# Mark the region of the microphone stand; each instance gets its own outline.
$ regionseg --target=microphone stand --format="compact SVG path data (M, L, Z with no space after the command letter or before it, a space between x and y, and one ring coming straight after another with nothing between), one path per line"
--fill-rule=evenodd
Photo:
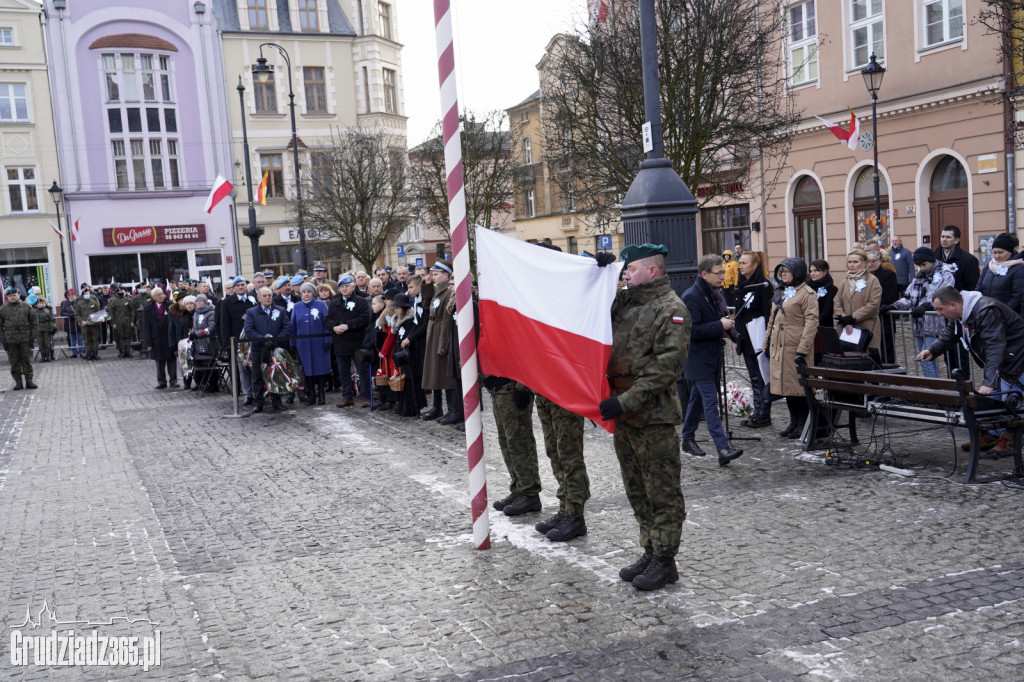
M758 436L740 436L734 438L731 430L729 421L730 417L728 406L727 392L725 353L725 345L726 341L723 337L722 342L722 349L720 353L720 375L721 385L718 393L719 401L719 406L722 417L724 431L727 438L730 442L734 440L757 441L762 439Z

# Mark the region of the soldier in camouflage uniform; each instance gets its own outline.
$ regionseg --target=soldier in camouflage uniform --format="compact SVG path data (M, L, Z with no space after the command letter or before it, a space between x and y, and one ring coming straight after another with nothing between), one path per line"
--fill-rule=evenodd
M85 289L75 303L75 312L78 323L81 329L86 351L85 360L98 360L100 334L99 324L88 324L88 316L100 311L100 301L93 291Z
M111 322L114 332L114 336L119 353L118 358L130 358L133 329L135 324L136 310L134 301L127 297L123 288L117 287L115 295L108 303L108 312L111 317Z
M628 499L640 526L640 543L645 553L638 561L620 571L620 578L643 590L658 589L679 579L674 559L680 543L682 525L686 516L680 481L680 449L675 425L682 423L682 410L676 389L676 379L681 374L688 354L690 322L686 307L672 289L667 274L667 248L661 245L644 244L627 246L619 255L625 264L623 278L627 287L619 291L612 306L613 345L607 372L613 396L599 403L603 420L615 419L614 443Z
M567 541L587 533L584 517L584 505L590 496L589 483L583 455L583 417L563 408L545 397L538 394L536 398L537 413L540 419L544 438L544 447L551 464L553 474L558 483L557 497L559 501L559 510L557 514L535 526L536 530L554 541Z
M56 328L54 317L54 313L45 298L40 298L36 299L35 308L37 319L37 338L39 342L39 348L42 362L49 362L54 360L54 355L52 341Z
M5 304L0 309L0 340L11 364L11 374L15 381L14 390L34 389L38 386L33 381L33 370L31 362L31 350L38 324L35 310L26 303L20 300L20 294L16 288L10 287L5 292L7 299Z
M541 510L542 506L539 496L541 489L537 453L532 421L533 394L526 386L503 377L487 376L482 382L492 398L492 409L498 433L499 445L511 479L509 496L493 502L493 507L509 516L514 516Z

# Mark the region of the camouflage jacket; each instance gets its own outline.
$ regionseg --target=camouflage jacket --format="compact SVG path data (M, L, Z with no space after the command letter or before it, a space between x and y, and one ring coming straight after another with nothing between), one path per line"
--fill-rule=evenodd
M40 307L35 308L38 324L38 332L48 334L56 330L53 310L48 306Z
M20 300L16 302L9 302L0 307L0 342L7 343L28 343L35 337L38 324L35 310L24 302Z
M140 310L147 304L152 300L151 294L148 292L144 293L138 293L131 299L135 307L136 311Z
M87 301L84 297L80 297L76 300L74 305L77 321L79 325L85 325L88 321L89 315L100 311L100 302L96 296L92 295Z
M136 313L136 308L132 299L125 297L115 297L110 300L107 307L113 324L130 326L135 323Z
M613 397L617 395L624 412L617 420L636 427L652 424L681 424L683 415L675 384L687 360L691 323L687 308L671 287L669 278L665 275L655 280L619 291L612 306L613 345L607 371Z

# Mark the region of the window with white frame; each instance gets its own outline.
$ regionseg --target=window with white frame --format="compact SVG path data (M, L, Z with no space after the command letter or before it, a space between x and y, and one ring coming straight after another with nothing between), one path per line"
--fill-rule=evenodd
M535 190L531 189L525 190L525 215L530 218L535 217Z
M923 0L924 35L924 46L929 47L962 39L964 22L962 0Z
M9 26L0 26L0 46L15 46L13 28Z
M870 60L870 56L873 52L879 61L884 61L884 23L883 0L850 0L850 29L851 33L852 61L851 67L858 68L866 66Z
M303 67L303 77L306 105L306 109L308 113L327 113L325 71L325 67Z
M316 0L299 0L298 4L300 24L300 29L304 32L314 32L319 31L317 11L317 4Z
M391 5L388 3L382 2L378 3L381 34L385 39L392 40L393 36L391 13Z
M35 167L8 168L6 169L10 209L12 213L35 211L38 209Z
M394 114L398 114L397 99L397 78L396 71L391 69L383 69L384 93L385 112Z
M532 154L532 143L529 137L523 139L523 160L525 165L530 165L533 163Z
M267 0L248 0L247 7L249 26L250 30L263 29L268 29Z
M178 153L176 108L172 100L174 92L171 74L171 60L170 56L151 53L102 53L100 62L104 77L103 87L106 97L107 135L109 139L113 174L113 187L119 190L140 191L181 187Z
M818 53L816 11L815 0L809 0L789 7L787 13L788 24L790 81L792 85L799 85L818 80Z
M28 121L27 89L25 84L0 84L0 121L10 122L15 121Z

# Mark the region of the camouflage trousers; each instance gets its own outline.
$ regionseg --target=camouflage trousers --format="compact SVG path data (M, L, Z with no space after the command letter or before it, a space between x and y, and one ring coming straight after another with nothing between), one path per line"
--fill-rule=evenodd
M32 353L30 342L26 341L24 342L9 342L7 352L11 367L11 374L15 381L20 383L23 375L27 381L32 381L33 377L33 368L31 363Z
M82 325L82 334L84 338L85 349L87 353L96 352L99 350L100 334L100 330L99 325L93 324L88 325Z
M640 545L645 548L651 547L657 556L674 557L680 545L682 525L686 517L685 506L680 480L680 445L675 427L670 424L656 424L643 427L630 426L617 419L614 437L614 446L619 462L626 494L640 528Z
M589 481L583 455L583 433L584 421L583 417L565 409L541 395L536 395L537 412L541 422L546 453L550 461L553 475L558 483L557 497L559 501L559 510L573 516L583 516L585 502L590 498Z
M126 324L122 324L112 331L119 351L124 352L131 349L132 337L132 327Z
M39 348L41 359L48 359L52 353L52 337L50 332L40 331L38 334Z
M496 390L489 389L501 452L511 479L510 492L514 495L532 496L538 495L541 490L537 451L532 422L533 402L532 396L528 407L521 409L516 406L513 394L513 383Z

